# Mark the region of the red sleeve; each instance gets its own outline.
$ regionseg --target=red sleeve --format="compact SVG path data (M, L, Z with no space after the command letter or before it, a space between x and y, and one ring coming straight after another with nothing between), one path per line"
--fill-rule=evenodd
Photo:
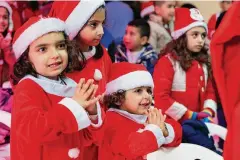
M156 107L164 110L165 111L173 104L175 100L170 97L172 85L174 74L174 70L172 64L167 57L164 57L160 58L155 67L153 75L154 85L154 95L155 105Z
M213 85L212 79L210 78L208 78L208 80L206 90L206 95L204 103L204 107L203 105L204 108L209 108L214 111L215 114L217 110L216 96L215 91Z
M170 118L167 118L166 121L166 123L170 124L172 126L174 130L174 136L175 134L173 141L170 143L162 145L165 147L175 147L179 145L180 145L180 144L182 140L182 128L180 124L181 123L179 123L176 121Z
M163 56L165 57L160 58L158 62L155 67L153 75L154 85L154 96L155 104L156 108L160 108L161 109L169 116L176 120L179 120L185 113L187 109L185 106L175 101L171 96L171 90L174 76L174 72L173 65L168 56L169 55Z
M24 137L30 141L45 142L52 141L56 139L60 138L61 133L70 133L78 131L78 124L75 117L69 109L64 106L60 104L55 104L54 108L48 98L49 98L44 92L41 87L36 84L30 80L24 80L17 85L16 91L14 95L14 102L12 114L12 127L16 132L18 136Z
M113 154L120 155L121 155L128 159L135 159L157 150L158 148L157 142L155 137L151 131L143 131L142 133L136 132L132 132L130 133L123 130L125 129L118 130L115 128L110 128L112 129L107 129L105 132L105 136L109 137L108 138L109 147L113 150Z

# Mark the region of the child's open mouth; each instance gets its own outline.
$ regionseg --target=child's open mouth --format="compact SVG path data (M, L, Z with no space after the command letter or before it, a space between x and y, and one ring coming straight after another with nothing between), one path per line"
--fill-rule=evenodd
M53 63L49 65L48 66L48 67L53 68L58 66L63 62L57 62Z

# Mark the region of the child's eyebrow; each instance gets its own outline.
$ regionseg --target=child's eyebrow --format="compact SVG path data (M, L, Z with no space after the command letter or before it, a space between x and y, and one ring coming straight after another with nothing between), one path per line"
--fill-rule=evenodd
M106 21L105 20L104 18L101 22L101 20L97 20L93 19L94 20L89 20L88 23L91 22L98 22L98 23Z
M195 34L197 33L198 34L206 34L206 32L193 31L190 33Z
M37 48L44 47L51 44L47 43L43 43L41 44L40 44L34 47ZM60 41L56 41L55 44L64 43L67 41L65 40L58 40Z

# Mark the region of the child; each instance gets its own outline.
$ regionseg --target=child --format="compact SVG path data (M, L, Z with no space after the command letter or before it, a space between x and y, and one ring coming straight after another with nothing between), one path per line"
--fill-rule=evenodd
M67 75L71 78L78 82L80 77L83 77L87 79L95 79L94 83L100 85L97 92L102 94L105 90L106 83L108 79L108 73L112 62L106 50L101 46L100 41L103 35L103 24L105 20L105 4L103 0L94 1L84 0L81 1L63 2L54 2L50 12L48 16L53 16L62 19L66 23L68 31L69 38L75 42L79 51L79 57L83 56L87 60L84 69L80 72L75 72ZM82 60L78 62L83 63Z
M51 160L55 159L60 160L81 159L82 155L80 153L79 148L91 142L91 132L95 127L99 127L102 123L100 106L95 104L102 96L96 96L97 85L93 85L93 80L89 80L85 83L85 79L80 79L78 84L65 76L65 72L73 70L78 61L76 62L77 58L71 45L64 34L65 26L64 22L55 18L49 18L33 17L28 20L15 34L13 42L13 48L17 61L14 67L14 75L18 83L14 95L14 103L12 111L11 136L11 160ZM98 121L97 125L89 120ZM91 123L91 127L87 128Z
M3 1L1 1L0 4L0 19L1 23L0 32L0 87L2 87L4 83L5 82L9 81L9 77L10 73L12 70L13 64L15 63L15 59L14 55L11 51L12 29L13 30L12 14L12 10L8 3Z
M212 121L216 111L216 107L215 94L212 86L211 71L209 56L207 50L204 46L207 33L207 26L198 9L177 8L176 13L175 30L172 34L174 41L170 42L167 47L163 52L154 70L154 78L155 88L154 93L156 106L161 106L166 114L176 120L181 121L187 119L205 119L207 121Z
M74 72L67 75L77 82L78 82L81 77L88 79L94 79L94 84L98 84L98 90L96 94L100 94L104 93L106 85L108 78L108 73L110 69L111 60L105 48L102 47L100 43L99 43L103 35L103 24L105 20L105 6L104 0L82 0L80 1L64 1L54 2L50 11L49 16L53 16L59 18L65 22L67 26L68 33L70 40L74 41L78 50L79 57L82 57L87 60L86 61L84 69L79 72ZM87 156L83 159L97 159L97 149L93 144L90 149L86 149L88 153L83 152L81 153ZM84 63L81 58L80 59L79 63ZM101 107L105 109L105 108L101 103Z
M219 3L221 10L220 12L215 13L210 17L207 26L208 24L208 38L211 40L214 33L216 29L216 26L217 20L219 17L221 13L225 12L231 7L232 3L232 1L230 0L225 1L221 0L219 0Z
M151 2L146 2L144 3L149 3L152 5L146 5L149 11L153 11L155 13L150 14L151 12L147 14L142 14L143 17L145 15L145 19L147 19L151 29L151 35L150 33L149 43L151 44L158 54L159 54L162 49L166 46L166 44L172 40L170 33L171 23L173 20L175 9L176 2L174 1L155 1L153 2L149 1ZM153 9L154 7L154 11Z
M153 82L152 77L143 65L124 62L113 64L111 68L110 80L107 84L106 91L104 98L105 105L110 109L106 113L106 118L103 126L105 131L104 134L102 147L100 152L100 160L123 160L127 159L136 160L142 160L149 153L155 151L162 146L178 146L181 140L181 133L182 133L180 125L175 120L165 120L167 116L163 116L161 110L151 107L152 99Z
M122 61L139 64L143 64L152 75L154 67L158 57L156 52L154 51L152 47L148 42L148 41L150 34L150 27L148 23L143 19L138 19L132 21L128 23L125 34L123 38L123 44L117 46L117 51L115 54L115 62L124 62Z

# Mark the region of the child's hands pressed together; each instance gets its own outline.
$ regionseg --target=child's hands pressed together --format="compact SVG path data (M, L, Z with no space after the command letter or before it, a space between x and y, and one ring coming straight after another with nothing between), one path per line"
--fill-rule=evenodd
M101 98L101 95L98 95L96 98L95 96L98 86L98 85L93 84L94 80L90 79L85 83L85 79L83 78L81 78L76 88L76 90L74 96L71 98L74 100L85 109L91 113L88 114L95 114L97 109L96 109L96 105L97 101ZM94 107L95 109L93 109Z
M167 137L168 135L168 131L165 125L165 123L166 115L163 115L161 109L159 110L156 108L150 108L148 112L148 118L147 123L150 124L154 124L158 126L159 126L163 133L164 137Z

